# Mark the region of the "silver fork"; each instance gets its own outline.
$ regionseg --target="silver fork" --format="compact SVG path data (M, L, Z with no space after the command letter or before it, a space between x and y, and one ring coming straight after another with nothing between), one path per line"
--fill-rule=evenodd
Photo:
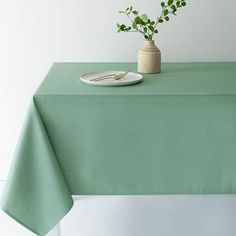
M118 74L112 74L98 77L91 80L89 81L99 81L107 79L111 79L118 80L122 78L128 74L130 72L128 71L126 72L125 72Z

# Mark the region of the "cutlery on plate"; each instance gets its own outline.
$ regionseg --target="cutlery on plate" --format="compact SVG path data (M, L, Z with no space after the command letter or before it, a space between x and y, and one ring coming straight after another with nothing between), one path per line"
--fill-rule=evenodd
M107 79L111 79L118 80L122 78L128 74L129 72L128 70L127 72L123 72L119 74L113 74L101 76L90 80L91 81L99 81Z

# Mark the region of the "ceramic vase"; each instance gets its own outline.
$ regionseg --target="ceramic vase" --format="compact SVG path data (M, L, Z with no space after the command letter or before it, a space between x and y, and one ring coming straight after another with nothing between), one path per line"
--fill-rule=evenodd
M143 73L160 73L161 69L161 53L159 49L156 46L154 42L155 41L145 41L143 48L140 49L138 53L138 72Z

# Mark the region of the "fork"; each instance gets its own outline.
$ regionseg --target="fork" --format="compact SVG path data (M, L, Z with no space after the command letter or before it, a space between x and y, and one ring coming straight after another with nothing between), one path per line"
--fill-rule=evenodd
M107 79L111 79L118 80L122 78L128 74L129 72L128 70L127 72L123 72L119 74L112 74L98 77L90 80L91 81L99 81Z

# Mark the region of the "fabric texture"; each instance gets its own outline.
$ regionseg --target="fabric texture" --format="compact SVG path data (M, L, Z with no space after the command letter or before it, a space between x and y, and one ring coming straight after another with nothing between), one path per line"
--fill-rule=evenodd
M145 75L142 83L127 87L99 87L84 85L79 79L80 75L87 72L109 70L123 70L136 71L137 64L132 63L55 63L50 70L34 97L18 145L2 198L1 205L3 210L26 227L39 235L45 235L71 209L73 202L71 195L142 195L165 194L232 194L236 192L236 63L163 63L162 73Z

